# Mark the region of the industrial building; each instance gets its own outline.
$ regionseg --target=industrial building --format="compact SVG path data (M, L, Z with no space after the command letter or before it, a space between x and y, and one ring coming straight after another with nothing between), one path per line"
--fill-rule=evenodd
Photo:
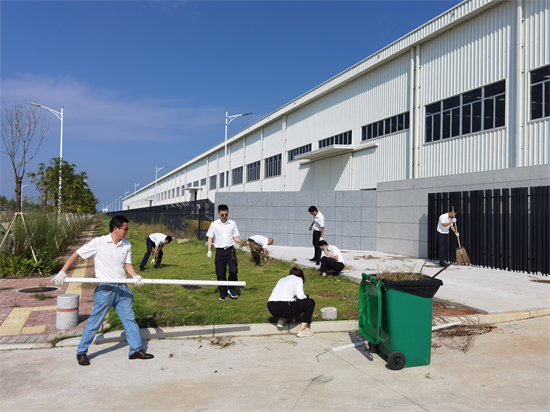
M239 192L255 193L308 192L307 199L321 201L320 192L344 192L353 197L353 192L375 209L369 221L375 226L354 236L356 241L347 245L343 237L341 247L363 246L385 251L421 256L426 255L422 202L408 204L412 216L408 220L393 221L380 215L399 212L399 193L404 187L440 190L452 181L458 190L467 190L469 182L484 184L483 188L506 187L506 182L527 182L526 186L549 183L550 159L550 0L466 0L372 55L269 114L248 127L125 198L123 204L124 210L202 199L236 201ZM308 233L302 238L283 236L278 244L309 245ZM395 224L416 225L414 233L397 235ZM380 192L389 193L393 190L393 203L381 204ZM270 231L267 227L254 226L253 230ZM299 220L308 220L307 207ZM376 192L361 197L360 191Z

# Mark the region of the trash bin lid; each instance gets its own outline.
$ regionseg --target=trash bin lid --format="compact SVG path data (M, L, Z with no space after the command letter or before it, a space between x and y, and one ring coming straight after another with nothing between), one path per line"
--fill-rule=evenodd
M374 276L363 273L360 288L358 322L359 332L370 342L377 345L380 341L381 333L382 300L381 291L381 281Z

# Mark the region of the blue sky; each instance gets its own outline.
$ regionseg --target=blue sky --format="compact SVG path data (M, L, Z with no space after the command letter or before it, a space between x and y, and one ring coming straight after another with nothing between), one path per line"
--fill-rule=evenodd
M0 1L0 95L3 107L11 105L15 100L38 103L58 111L64 106L64 131L63 158L88 174L90 187L100 201L99 208L129 191L133 192L135 183L147 184L154 180L156 166L169 166L163 172L172 170L223 140L226 109L231 114L254 112L251 116L237 119L228 127L230 136L432 19L461 1L456 0L408 1L122 1L4 1ZM27 171L37 171L38 164L59 156L60 122L52 113L44 112L50 130L34 160L27 165ZM13 172L7 156L0 153L0 194L11 198L14 194ZM25 196L37 196L33 185L24 188Z

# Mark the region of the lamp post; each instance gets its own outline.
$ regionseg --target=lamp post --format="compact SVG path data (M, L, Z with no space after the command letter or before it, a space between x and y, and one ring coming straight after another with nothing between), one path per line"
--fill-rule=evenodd
M157 199L157 180L158 172L163 169L167 167L166 166L164 167L156 167L155 184L154 202L154 205L156 205Z
M141 185L141 183L135 183L134 188L134 192L136 192L137 188L137 186Z
M21 205L20 203L21 208L21 212L23 212L23 188L30 185L31 184L26 184L21 186Z
M122 196L119 196L118 200L119 204L119 209L118 209L119 211L122 210L121 205L121 198L124 196L120 195Z
M229 116L228 115L228 111L226 111L225 128L225 140L224 138L225 146L225 162L224 183L224 187L229 188L228 180L227 176L228 172L227 167L227 134L228 126L235 118L252 114L253 113L248 113Z
M58 204L59 208L58 210L58 214L61 214L61 198L62 180L62 176L63 144L63 107L61 107L61 112L58 112L50 108L31 102L31 105L49 110L53 114L60 119L61 123L60 146L60 164L59 177Z

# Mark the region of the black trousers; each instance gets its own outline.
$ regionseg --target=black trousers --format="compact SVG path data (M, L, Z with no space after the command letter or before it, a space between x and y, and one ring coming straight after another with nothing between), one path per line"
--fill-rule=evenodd
M140 268L142 267L146 267L147 263L152 251L155 247L155 243L149 238L147 238L146 241L147 250L141 263ZM155 266L160 266L162 260L163 254L162 248L158 251L157 256L157 258L155 262Z
M257 267L261 265L261 256L257 249L255 248L250 248L252 256L253 259ZM250 242L261 247L261 246L257 244L254 240L250 239L248 239L248 242ZM263 247L262 250L263 252Z
M449 235L447 234L443 234L439 232L437 232L437 240L438 250L439 262L440 266L445 264L445 260L448 248L448 239Z
M217 279L219 281L238 281L237 275L238 273L238 265L235 248L232 247L227 249L219 248L216 249L215 264ZM218 286L219 293L221 298L225 299L227 295L227 291L228 287L224 286ZM229 270L229 278L226 277L226 273L227 267ZM233 291L235 287L229 287L230 290Z
M342 263L326 256L321 257L321 261L320 272L325 274L328 270L332 269L336 272L341 272L344 268L345 265Z
M310 323L315 307L315 301L309 298L305 299L292 302L276 301L269 301L267 305L269 312L275 317L280 318L291 319L295 316L302 314L302 322Z
M319 243L321 235L321 231L313 231L313 238L314 256L316 262L320 262L321 258L321 251L319 247Z

